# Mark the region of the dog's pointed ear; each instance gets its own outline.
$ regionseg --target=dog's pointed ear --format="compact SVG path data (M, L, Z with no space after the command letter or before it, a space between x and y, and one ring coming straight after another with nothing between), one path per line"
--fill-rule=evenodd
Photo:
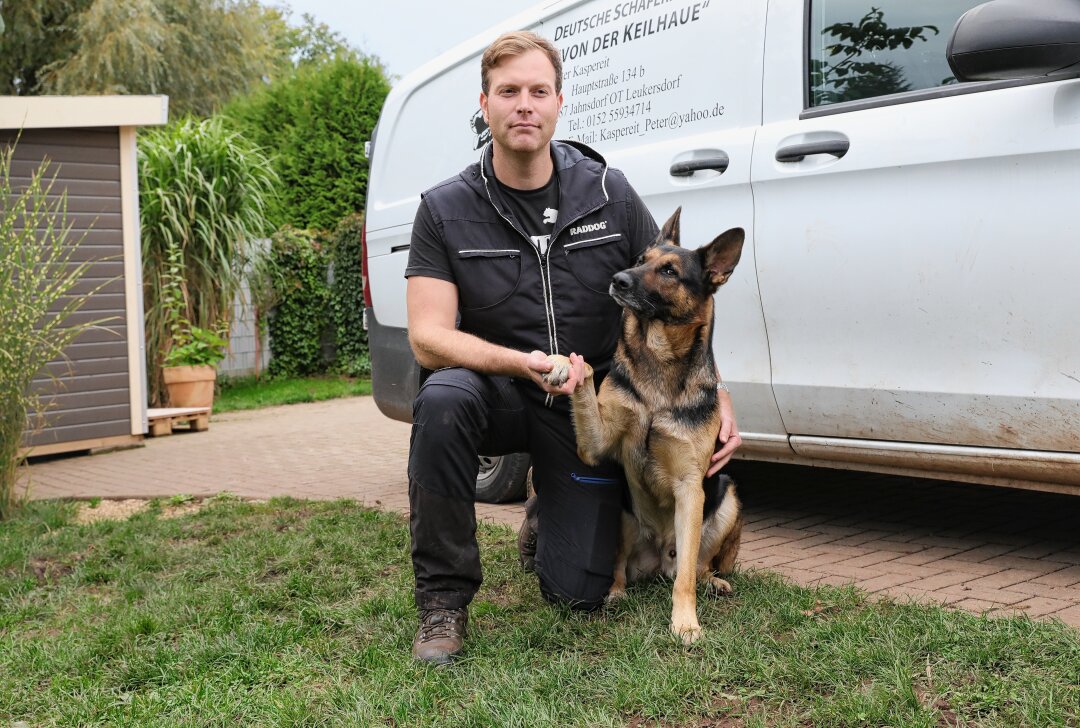
M744 228L732 228L723 233L706 246L697 250L705 272L706 283L715 290L726 283L739 261L745 238Z
M656 245L665 245L680 246L680 227L681 205L674 212L668 220L664 224L656 241Z

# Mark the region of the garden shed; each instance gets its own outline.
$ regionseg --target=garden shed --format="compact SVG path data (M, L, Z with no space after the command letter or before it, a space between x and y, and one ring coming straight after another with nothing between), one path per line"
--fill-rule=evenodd
M136 149L136 129L141 126L162 125L167 122L167 96L107 96L53 97L0 97L0 147L15 145L11 170L13 182L28 178L47 159L56 194L67 193L67 220L72 229L71 241L79 243L74 260L94 260L83 279L88 289L105 282L74 317L84 320L109 319L106 330L89 330L80 336L66 349L67 361L55 361L48 366L53 378L43 373L36 381L48 403L45 427L24 438L32 456L114 446L141 440L148 429Z

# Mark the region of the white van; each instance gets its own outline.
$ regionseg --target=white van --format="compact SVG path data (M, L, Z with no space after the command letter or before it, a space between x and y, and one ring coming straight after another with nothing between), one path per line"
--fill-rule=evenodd
M732 394L743 439L740 458L914 475L1080 494L1080 215L1074 215L1080 189L1080 0L657 0L566 0L541 4L432 61L393 87L372 143L366 224L365 290L376 402L391 417L408 421L420 373L407 344L404 270L420 192L476 160L488 138L479 109L480 53L499 32L525 27L552 39L563 53L565 104L555 136L588 143L624 172L659 221L682 205L682 240L700 243L735 225L748 231L743 262L718 296L715 359ZM520 496L527 461L514 457L487 461L479 486L480 497L496 500Z

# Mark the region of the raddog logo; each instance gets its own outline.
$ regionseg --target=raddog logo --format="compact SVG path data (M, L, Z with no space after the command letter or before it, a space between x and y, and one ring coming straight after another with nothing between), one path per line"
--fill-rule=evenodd
M607 221L602 221L598 223L588 224L571 228L570 232L571 236L587 233L598 231L606 230L606 225Z
M479 149L487 144L491 139L491 133L488 125L484 118L482 110L478 109L474 114L470 122L471 128L476 135L476 142L473 150Z

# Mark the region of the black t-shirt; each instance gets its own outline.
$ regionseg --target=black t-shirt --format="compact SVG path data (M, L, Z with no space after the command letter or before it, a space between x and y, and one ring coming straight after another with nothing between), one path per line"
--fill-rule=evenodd
M457 284L452 272L447 249L429 209L426 200L422 199L415 217L407 267L405 273L405 277L418 276L429 277Z
M558 216L558 203L559 189L557 175L553 172L548 182L542 187L532 190L519 190L508 186L496 180L504 198L520 225L532 240L541 254L545 253Z

